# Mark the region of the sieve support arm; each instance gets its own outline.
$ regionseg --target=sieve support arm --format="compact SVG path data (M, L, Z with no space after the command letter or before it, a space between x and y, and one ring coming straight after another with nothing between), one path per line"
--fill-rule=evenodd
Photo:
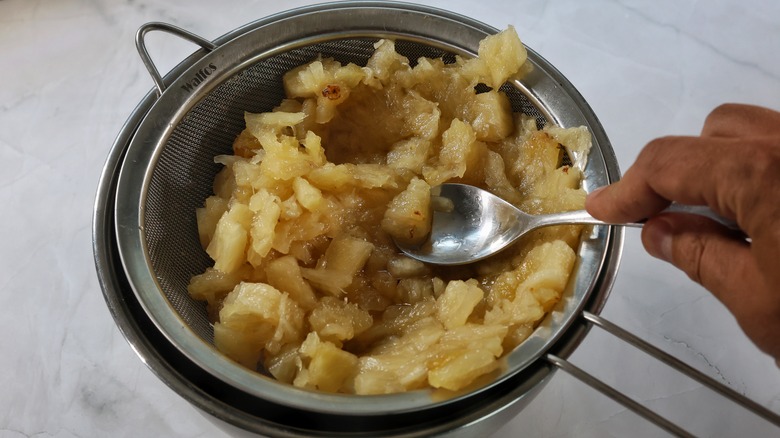
M547 354L545 357L547 361L610 398L664 430L676 436L690 438L695 437L678 426L600 380L564 359L552 354Z
M174 35L198 45L207 51L211 51L215 49L217 45L195 34L173 25L160 22L151 22L143 25L137 31L135 40L136 46L143 63L147 69L153 80L157 89L158 97L162 95L166 88L163 78L150 56L146 47L145 38L146 34L152 31L162 31Z
M582 311L582 317L586 323L597 326L612 335L649 355L686 376L698 382L774 425L780 428L780 416L772 411L699 371L607 320L588 311ZM670 433L679 436L692 436L680 428L592 375L569 362L553 354L549 354L545 357L548 362L621 404L628 409L641 416Z

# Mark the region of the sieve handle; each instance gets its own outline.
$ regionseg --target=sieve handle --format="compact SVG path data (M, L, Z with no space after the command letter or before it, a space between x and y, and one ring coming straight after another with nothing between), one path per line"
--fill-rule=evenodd
M599 316L583 310L582 316L586 323L594 325L660 361L684 375L700 383L776 426L780 427L780 416L727 386L696 370L678 359L655 347L611 322ZM693 436L684 430L600 380L569 362L553 354L547 354L546 359L550 363L616 401L628 409L650 421L668 432L678 436Z
M144 63L156 86L159 98L165 90L166 86L162 77L150 56L146 47L145 40L146 34L151 31L162 31L174 35L198 45L207 51L211 51L215 49L217 45L197 35L176 26L159 22L152 22L144 24L140 27L136 34L136 46L143 63Z

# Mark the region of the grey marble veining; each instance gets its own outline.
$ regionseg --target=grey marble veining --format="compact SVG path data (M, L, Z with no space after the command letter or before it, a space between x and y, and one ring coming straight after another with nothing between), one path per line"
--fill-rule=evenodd
M99 174L112 142L132 110L153 85L134 48L134 33L143 22L165 20L212 39L256 18L312 2L299 0L283 2L225 0L221 1L81 0L46 1L2 0L0 6L0 205L3 213L0 230L0 333L0 437L71 437L126 436L212 437L231 436L157 379L135 355L114 324L101 295L92 260L90 220ZM585 97L604 125L624 171L647 141L666 134L697 134L707 113L720 102L735 101L780 108L780 3L772 1L594 1L426 0L421 3L453 10L500 28L514 24L525 42L560 69ZM642 248L637 231L628 231L619 277L602 315L770 409L780 413L780 372L772 360L749 342L730 315L714 297L665 264L649 257ZM594 329L574 354L571 360L699 436L777 436L780 431L604 333ZM664 437L664 432L564 373L559 373L532 403L496 433L495 437ZM165 72L194 50L190 44L164 38L150 38L152 57Z

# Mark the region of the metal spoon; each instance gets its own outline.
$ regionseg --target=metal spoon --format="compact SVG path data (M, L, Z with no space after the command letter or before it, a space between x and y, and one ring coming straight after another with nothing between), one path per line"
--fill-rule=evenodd
M413 246L396 241L399 249L412 258L429 263L443 265L461 265L484 259L504 249L524 234L541 227L566 224L616 225L642 227L642 222L613 224L597 220L584 210L540 215L532 215L525 213L506 201L487 191L474 186L462 184L446 183L431 189L433 215L431 232L427 241L418 246ZM673 203L663 211L685 213L705 216L721 223L732 229L739 230L737 224L718 215L707 207L686 205Z

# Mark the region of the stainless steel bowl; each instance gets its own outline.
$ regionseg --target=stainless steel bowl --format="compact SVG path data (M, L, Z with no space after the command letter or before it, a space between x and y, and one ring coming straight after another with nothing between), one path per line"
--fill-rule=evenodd
M349 435L392 435L425 436L437 433L472 433L497 427L541 389L555 367L538 358L550 354L566 358L589 328L578 320L583 310L598 314L613 282L622 248L622 231L608 227L595 227L583 237L574 274L560 305L543 321L530 338L506 356L506 368L492 383L454 397L439 400L431 390L379 396L347 396L302 390L249 371L224 357L212 345L213 333L202 304L191 299L186 290L188 279L211 263L198 242L194 211L211 192L211 182L218 169L212 156L230 151L231 142L243 127L243 111L269 111L282 97L281 74L321 53L343 61L363 63L373 50L372 43L380 38L395 38L399 50L413 60L420 56L475 56L479 41L498 30L474 20L445 11L411 4L378 2L343 2L296 9L259 20L210 42L170 26L154 23L139 30L139 48L145 54L144 33L153 30L164 30L192 40L204 47L160 79L152 64L148 64L158 86L143 99L120 132L104 168L95 205L93 244L99 279L109 307L120 329L139 355L162 380L195 405L218 418L251 431L280 436ZM553 123L562 126L587 126L593 136L593 145L583 177L586 191L618 179L617 163L608 140L595 115L573 86L552 66L532 50L528 52L533 70L521 80L503 86L516 110L535 116L539 124Z

